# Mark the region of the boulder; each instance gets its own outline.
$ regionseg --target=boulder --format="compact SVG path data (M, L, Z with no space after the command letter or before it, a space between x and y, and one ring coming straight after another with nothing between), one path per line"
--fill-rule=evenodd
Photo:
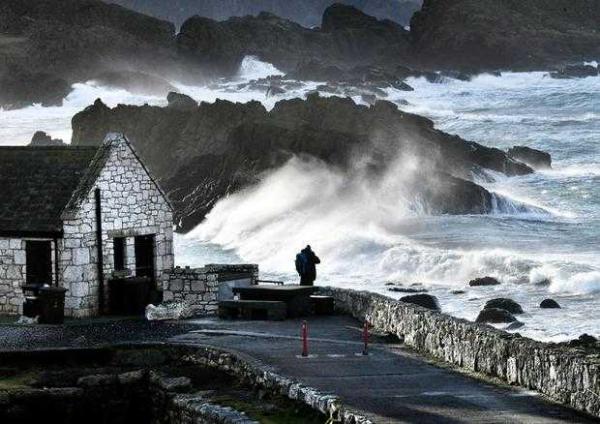
M520 314L524 313L523 309L518 303L511 299L505 298L498 298L487 301L483 309L502 309L507 311L513 314Z
M66 144L60 139L54 139L43 131L37 131L33 136L31 141L29 145L32 146L63 146Z
M198 103L194 99L187 95L176 92L169 92L167 99L169 108L175 109L183 111L190 111L194 110L198 108Z
M547 309L557 309L561 308L560 306L555 300L551 299L544 299L540 304L540 308Z
M509 312L503 309L496 309L492 308L490 309L485 309L480 312L476 319L476 323L512 323L518 320Z
M482 286L487 286L500 285L501 283L496 278L487 276L482 278L477 278L469 282L469 286L475 287Z
M440 311L441 309L437 298L434 296L426 294L418 294L414 295L405 296L399 299L400 301L413 304L429 309L436 311Z
M524 146L515 146L507 151L508 156L516 160L524 163L530 166L534 169L548 169L552 167L552 159L550 154L546 152L528 147Z

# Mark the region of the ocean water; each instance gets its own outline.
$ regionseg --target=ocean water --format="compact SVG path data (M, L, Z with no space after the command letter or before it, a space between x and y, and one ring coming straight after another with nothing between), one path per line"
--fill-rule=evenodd
M467 82L448 80L435 84L417 78L409 81L415 92L388 91L387 99L398 103L403 110L430 117L438 128L501 150L519 144L551 152L554 162L553 169L522 177L508 178L492 173L477 181L506 200L495 213L484 216L432 216L425 214L416 201L406 196L401 183L406 172L419 166L417 161L398 163L377 181L365 179L359 173L343 174L317 161L294 159L264 178L260 184L221 200L203 223L189 234L176 239L177 264L199 266L211 262L257 262L266 276L296 282L293 262L296 252L309 242L323 261L319 268L319 283L373 291L400 298L401 294L388 292L388 283L426 290L438 297L443 311L472 321L487 300L496 297L509 297L522 304L526 313L518 319L526 324L518 332L540 340L563 341L585 333L600 335L600 121L600 78L553 80L543 73L508 73L500 77L484 75ZM90 83L76 85L62 107L44 108L36 106L16 111L0 111L0 144L26 144L35 130L45 130L53 136L70 140L70 117L100 96L110 107L120 103L165 105L163 98L140 96ZM243 102L259 99L269 109L280 99L304 96L318 85L314 82L275 97L237 84L279 72L272 66L247 57L237 80L200 88L174 84L197 100L210 101L220 98ZM495 287L469 288L469 279L488 275L498 278L503 284ZM551 296L564 307L559 310L539 310L539 301Z

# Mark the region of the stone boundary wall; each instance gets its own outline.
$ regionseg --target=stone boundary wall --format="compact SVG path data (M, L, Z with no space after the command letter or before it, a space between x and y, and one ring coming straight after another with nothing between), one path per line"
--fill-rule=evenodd
M405 344L420 352L466 369L500 379L510 384L535 390L564 405L600 417L600 355L587 353L582 350L535 341L516 334L511 334L483 324L477 324L369 292L327 287L320 290L322 294L333 296L338 310L361 320L367 319L377 330L393 334L403 339Z
M194 348L185 358L185 361L211 367L225 372L253 386L261 389L269 393L282 395L292 400L303 402L310 407L323 413L329 417L333 417L335 423L346 424L374 424L371 420L355 412L344 407L339 397L329 393L323 393L313 388L304 385L290 378L282 376L272 371L272 368L267 366L248 356L238 353L208 346Z
M164 274L162 279L163 297L163 302L177 302L186 304L187 314L192 316L213 315L217 314L219 285L224 279L237 274L251 274L253 284L257 281L259 272L258 265L252 264L229 265L209 264L202 268L178 267Z

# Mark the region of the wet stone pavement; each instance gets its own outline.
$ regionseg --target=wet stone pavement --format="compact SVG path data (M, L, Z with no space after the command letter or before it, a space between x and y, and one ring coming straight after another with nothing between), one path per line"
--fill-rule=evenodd
M18 325L5 321L0 324L0 350L23 350L68 347L79 348L118 343L163 341L171 337L199 328L198 325L187 322L149 322L142 318L100 318L85 320L68 320L63 326L53 325Z
M436 366L416 355L392 339L373 336L368 356L362 354L363 347L361 323L346 316L312 317L308 319L309 345L309 357L301 357L302 347L300 336L302 320L272 321L225 321L214 319L202 319L177 322L147 322L141 319L102 319L83 321L69 321L65 326L19 326L0 323L0 350L24 350L60 347L89 347L114 343L139 342L167 342L195 346L211 346L246 354L269 366L273 372L295 379L324 393L332 393L342 398L346 406L361 413L376 423L596 423L600 421L547 401L537 394L525 390L494 384L473 378L444 366Z

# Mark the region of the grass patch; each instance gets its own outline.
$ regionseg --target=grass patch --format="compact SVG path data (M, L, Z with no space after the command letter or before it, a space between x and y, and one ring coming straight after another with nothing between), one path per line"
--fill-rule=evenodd
M35 379L35 373L31 371L19 373L14 375L4 376L0 376L0 390L8 390L21 389L29 387Z

